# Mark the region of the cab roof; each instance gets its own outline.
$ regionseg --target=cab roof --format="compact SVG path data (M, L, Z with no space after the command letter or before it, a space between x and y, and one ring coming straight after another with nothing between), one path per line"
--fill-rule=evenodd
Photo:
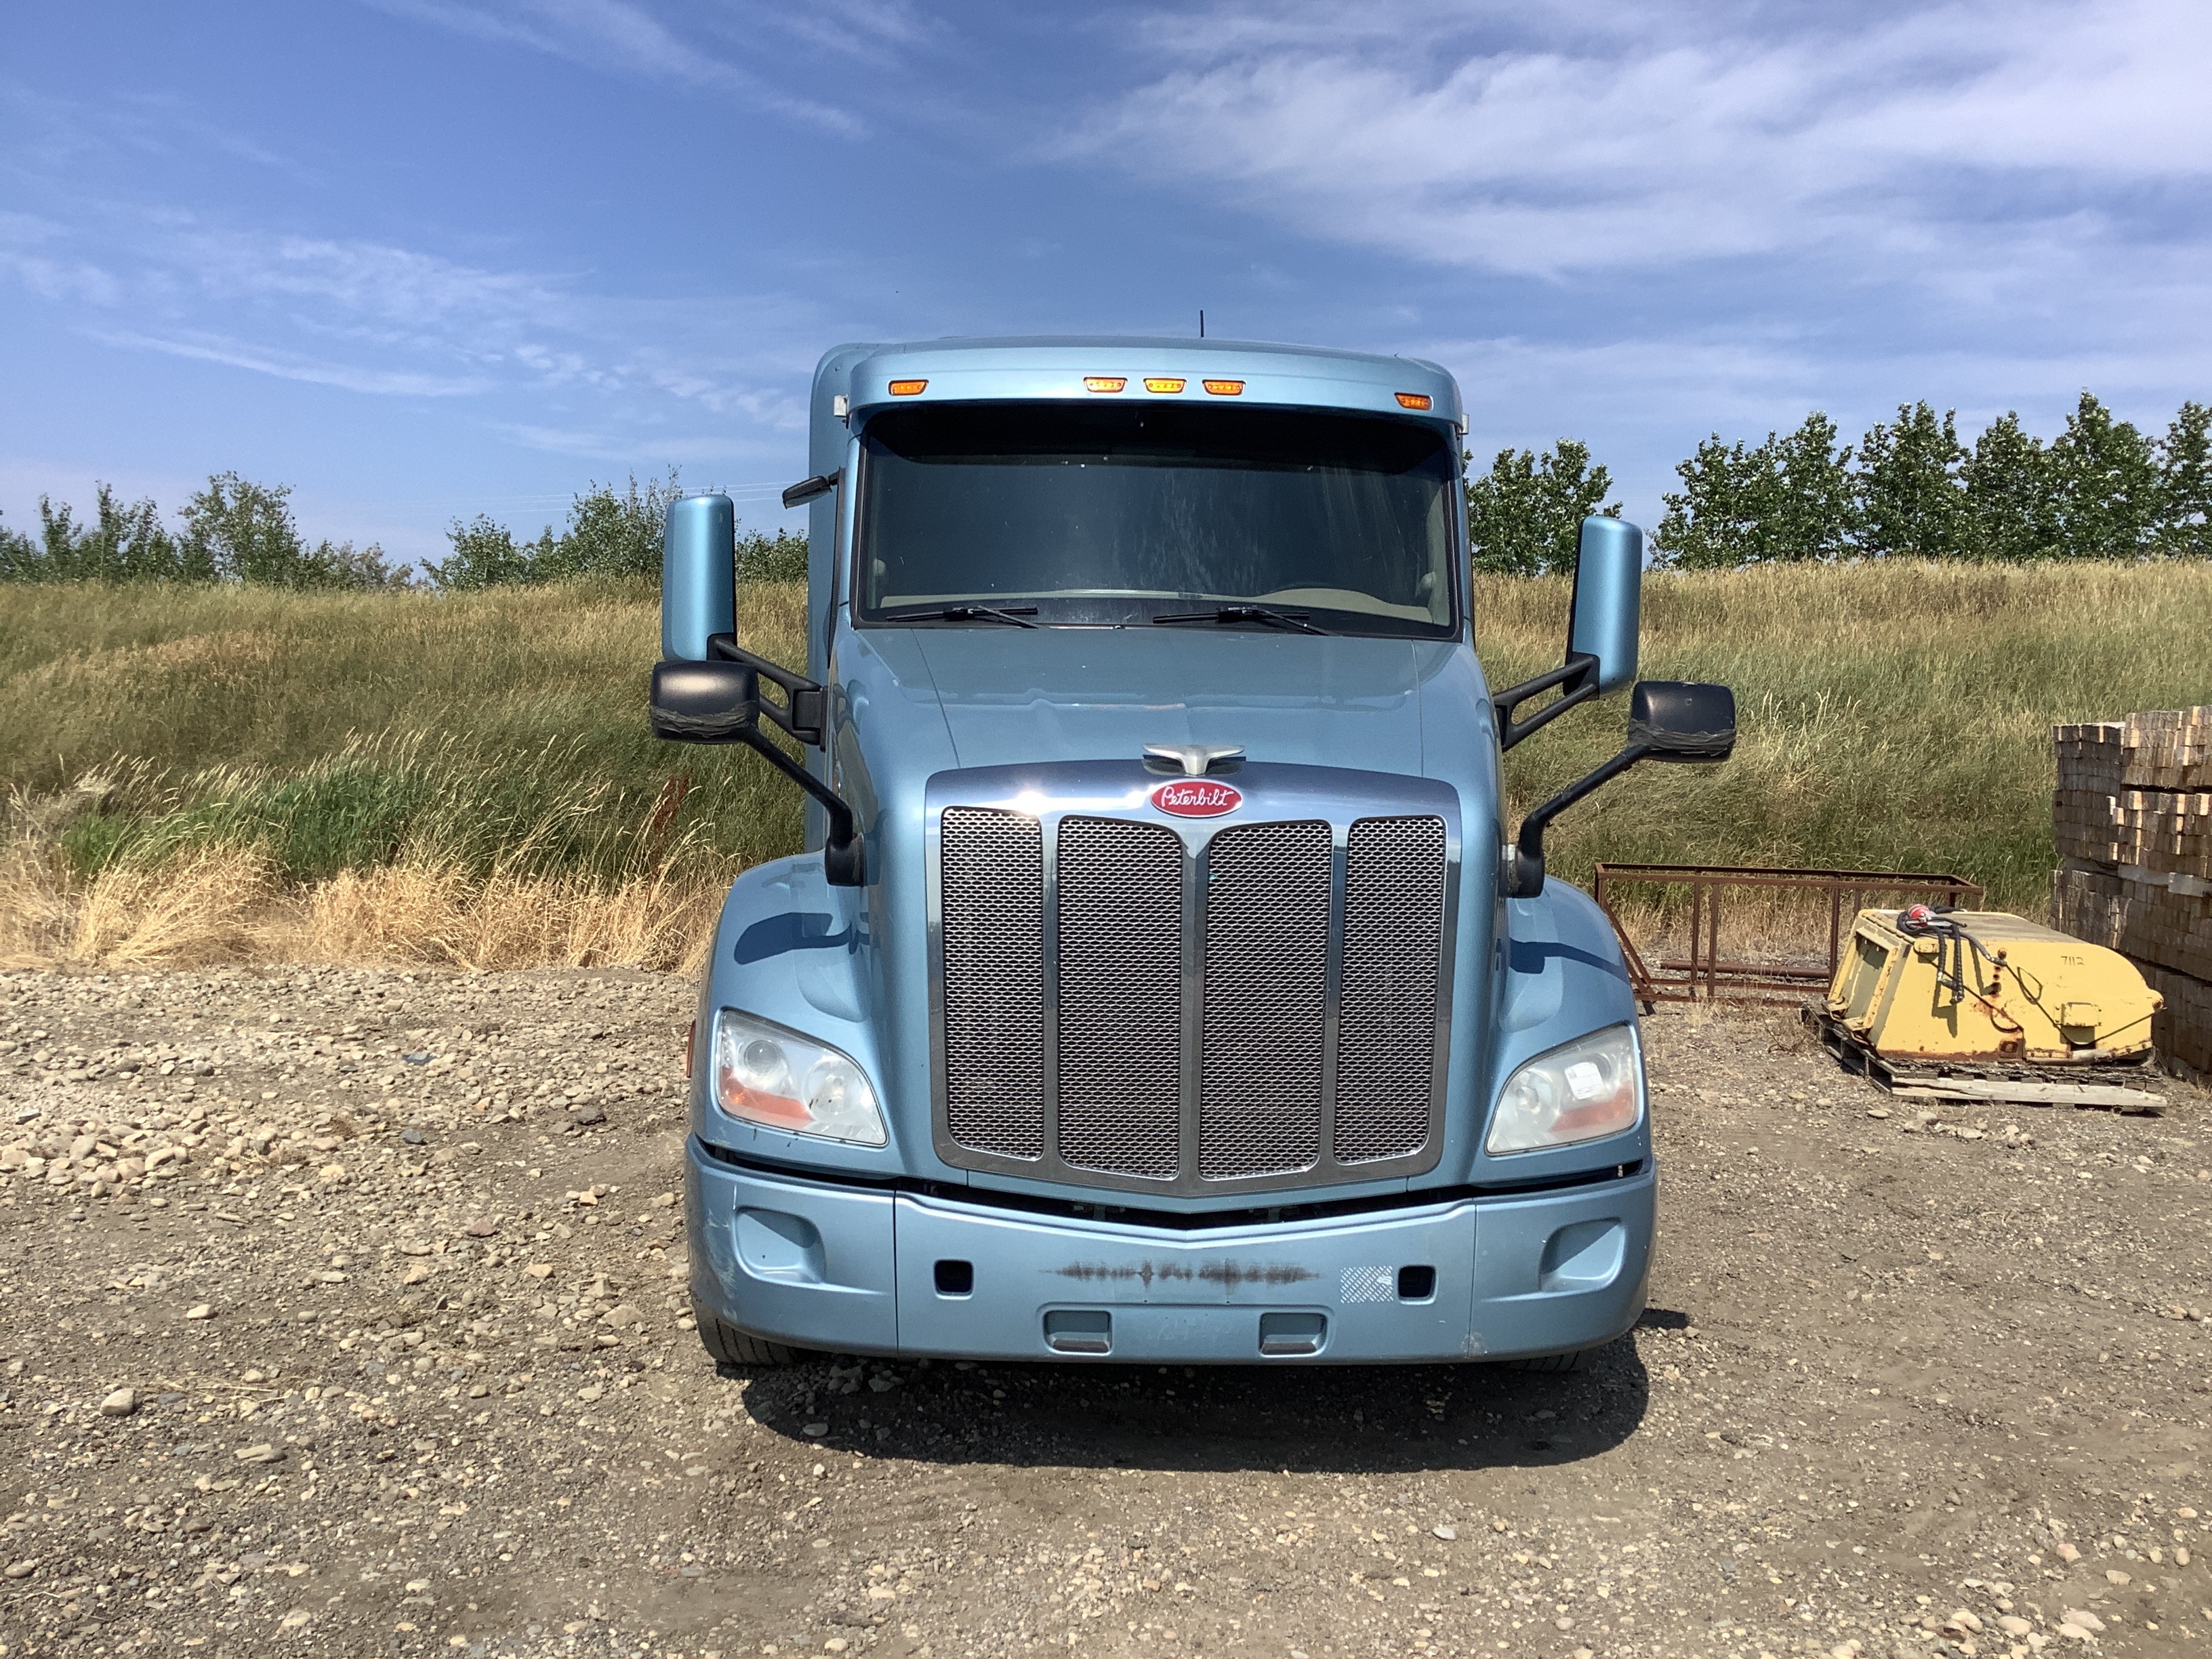
M1035 399L1257 404L1324 408L1384 414L1457 427L1462 411L1452 376L1435 363L1404 357L1275 343L1186 337L1054 336L1030 337L969 338L842 346L825 356L816 380L817 409L842 393L855 416L889 404L921 402ZM1426 409L1408 404L1427 398Z

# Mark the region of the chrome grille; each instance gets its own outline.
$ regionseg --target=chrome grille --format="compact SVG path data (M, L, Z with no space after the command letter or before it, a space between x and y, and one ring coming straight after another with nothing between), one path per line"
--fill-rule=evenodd
M1453 808L1449 787L1428 781L1254 764L1236 775L1244 805L1225 822L1169 823L1144 805L1157 776L1127 763L1066 763L949 774L931 789L939 848L933 899L933 1145L948 1164L1097 1188L1182 1194L1310 1188L1429 1170L1440 1155L1445 1009L1450 997ZM1347 793L1371 816L1330 811Z
M1301 1170L1318 1158L1323 1096L1323 1044L1332 854L1330 825L1312 821L1235 827L1218 832L1207 847L1199 1170L1208 1180Z
M941 857L944 1070L947 1124L953 1139L971 1148L1014 1158L1037 1158L1044 1150L1043 845L1042 823L1033 817L993 810L954 807L941 815Z
M1333 1152L1339 1163L1353 1164L1401 1156L1419 1148L1428 1139L1431 1110L1446 878L1445 826L1435 817L1360 819L1347 836L1342 979Z
M1057 842L1058 945L1058 1154L1070 1166L1138 1176L1172 1177L1180 1166L1183 877L1183 844L1170 830L1118 820L1069 817L1060 823Z

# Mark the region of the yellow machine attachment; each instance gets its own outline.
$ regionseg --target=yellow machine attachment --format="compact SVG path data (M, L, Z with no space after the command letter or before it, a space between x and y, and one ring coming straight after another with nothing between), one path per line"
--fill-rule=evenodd
M1942 912L1917 906L1904 911L1869 909L1859 913L1826 1000L1829 1028L1887 1061L2017 1067L2136 1062L2149 1057L2152 1014L2163 1005L2131 963L2118 953L2003 912Z

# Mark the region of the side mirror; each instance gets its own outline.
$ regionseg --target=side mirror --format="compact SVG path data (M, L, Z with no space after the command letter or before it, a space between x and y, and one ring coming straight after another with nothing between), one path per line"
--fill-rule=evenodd
M1569 708L1630 684L1638 663L1644 539L1640 528L1622 520L1593 515L1582 520L1566 653L1563 665L1492 695L1501 750L1509 749ZM1556 688L1559 696L1523 720L1513 717L1519 705Z
M1730 757L1736 735L1735 699L1729 687L1710 684L1673 682L1639 682L1632 693L1627 735L1630 747L1642 746L1650 760L1674 763L1714 763Z
M1644 539L1640 528L1615 517L1589 516L1582 520L1569 630L1568 657L1586 656L1595 659L1595 680L1601 696L1630 684L1638 669Z
M763 720L800 744L818 748L826 744L828 697L825 688L739 648L735 636L734 510L729 496L713 495L684 498L668 506L664 524L661 661L652 669L648 716L654 736L669 741L741 744L757 753L823 807L829 828L823 851L827 878L836 885L860 885L866 881L865 847L850 805L761 729ZM783 694L781 702L762 697L761 681L766 678Z
M662 593L662 654L665 660L704 663L711 656L708 641L718 635L735 635L734 510L731 498L721 494L683 498L670 504L665 516Z
M1549 823L1562 811L1644 759L1676 763L1713 763L1729 758L1735 739L1735 700L1730 689L1718 684L1675 682L1638 682L1632 691L1627 746L1609 761L1525 815L1515 844L1506 853L1505 885L1510 896L1531 898L1541 893L1546 878L1543 839Z

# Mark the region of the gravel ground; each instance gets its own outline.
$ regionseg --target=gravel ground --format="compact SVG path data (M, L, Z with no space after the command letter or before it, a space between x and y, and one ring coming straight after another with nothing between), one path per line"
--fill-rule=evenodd
M335 971L137 975L0 975L0 1651L957 1656L1047 1651L1546 1656L2212 1652L2205 1522L2208 1102L2181 1088L2163 1119L2005 1109L1929 1121L1836 1070L1779 1018L1662 1014L1647 1025L1666 1189L1652 1312L1581 1375L1546 1377L1483 1367L1258 1372L836 1363L718 1376L690 1332L684 1300L678 1048L691 988L642 974L418 975Z

